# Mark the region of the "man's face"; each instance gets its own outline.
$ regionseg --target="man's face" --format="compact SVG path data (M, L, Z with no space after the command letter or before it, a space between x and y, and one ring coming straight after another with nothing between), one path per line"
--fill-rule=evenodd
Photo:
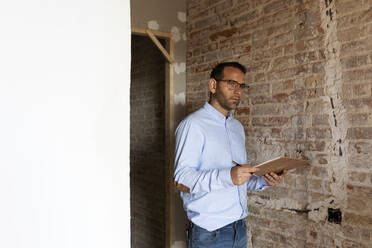
M223 72L223 76L222 80L217 83L216 91L214 96L221 107L228 111L235 109L238 105L242 96L242 91L241 87L231 88L225 80L233 80L239 83L244 83L244 74L239 69L232 67L225 67Z

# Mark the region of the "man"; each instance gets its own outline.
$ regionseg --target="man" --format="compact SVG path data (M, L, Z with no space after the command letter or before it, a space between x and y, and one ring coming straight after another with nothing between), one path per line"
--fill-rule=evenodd
M175 166L174 178L176 187L181 190L181 195L187 215L190 221L188 233L188 248L205 247L226 248L230 247L245 248L247 244L245 218L248 214L247 205L247 190L261 190L279 183L285 172L280 176L274 173L270 173L260 177L251 175L259 169L246 164L245 136L243 127L240 122L232 117L230 111L237 107L242 96L242 89L246 87L244 80L246 70L244 66L236 62L225 62L217 65L211 73L209 83L210 99L202 108L186 117L179 125L176 131Z

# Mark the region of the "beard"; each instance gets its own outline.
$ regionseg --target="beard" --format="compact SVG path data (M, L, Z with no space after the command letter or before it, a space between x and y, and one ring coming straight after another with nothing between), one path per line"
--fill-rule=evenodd
M234 109L236 109L240 102L240 98L238 97L232 96L229 98L219 89L217 88L215 93L214 96L221 107L228 111L230 111ZM238 99L236 100L234 102L234 99Z

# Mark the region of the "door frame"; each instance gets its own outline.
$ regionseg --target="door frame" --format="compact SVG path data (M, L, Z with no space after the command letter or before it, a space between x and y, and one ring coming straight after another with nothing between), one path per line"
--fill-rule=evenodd
M154 43L162 53L165 58L165 110L165 175L166 179L165 190L166 195L165 223L165 247L169 248L173 245L175 236L174 231L174 194L173 173L174 169L173 165L174 161L174 64L173 66L174 58L174 44L170 33L133 27L131 29L133 35L148 36ZM157 39L157 37L165 40L166 46L165 49Z

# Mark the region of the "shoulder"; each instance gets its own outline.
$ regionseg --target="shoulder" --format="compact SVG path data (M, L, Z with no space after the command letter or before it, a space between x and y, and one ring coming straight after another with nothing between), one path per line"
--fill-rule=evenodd
M205 118L205 113L202 112L204 112L203 109L200 109L190 114L184 119L181 121L177 128L177 130L181 128L188 127L200 127L203 121L203 118Z
M234 117L232 117L231 121L233 125L238 126L242 128L243 128L243 126L241 122Z
M235 129L240 130L244 132L244 128L241 122L233 117L231 121L231 124Z

